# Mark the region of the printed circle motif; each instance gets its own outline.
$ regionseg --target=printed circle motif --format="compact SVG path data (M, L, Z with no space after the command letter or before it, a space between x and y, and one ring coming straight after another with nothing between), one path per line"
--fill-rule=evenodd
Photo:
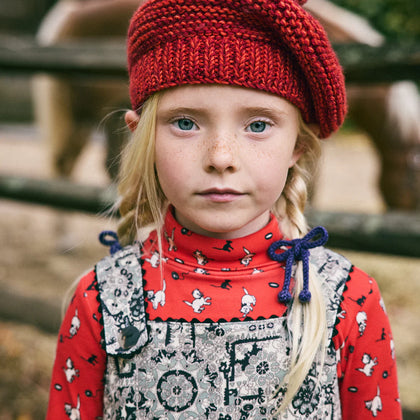
M157 394L159 401L166 410L176 412L180 412L192 406L197 396L198 390L197 384L194 378L187 372L180 370L171 370L162 375L157 384Z
M270 369L268 362L265 360L264 360L258 364L256 368L256 372L261 375L266 374Z

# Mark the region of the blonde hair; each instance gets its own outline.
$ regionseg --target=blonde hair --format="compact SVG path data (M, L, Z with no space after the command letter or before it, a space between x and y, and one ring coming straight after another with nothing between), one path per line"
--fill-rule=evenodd
M309 304L300 302L298 296L303 284L302 262L298 262L296 269L294 299L288 316L287 323L289 336L292 347L290 368L280 388L274 394L275 398L282 388L286 390L277 414L284 410L289 404L301 386L313 362L319 353L321 365L323 365L327 334L326 307L319 279L311 266L309 272L312 298ZM304 151L299 160L289 171L286 183L281 196L277 201L272 211L279 221L282 231L287 238L294 239L302 237L309 231L304 211L308 198L308 189L316 171L321 153L320 140L303 121L299 112L299 131L296 148Z
M157 237L159 242L165 212L168 204L157 178L154 165L155 157L155 136L157 107L161 93L156 93L145 102L142 108L138 125L122 156L119 184L119 197L118 205L121 218L118 227L118 236L122 245L130 244L136 239L140 229L148 225L153 225L158 231ZM326 310L320 283L315 273L310 269L312 299L309 304L301 304L296 293L288 317L288 329L292 348L290 369L283 382L282 389L287 389L282 400L278 413L287 407L303 382L320 349L324 350L326 345ZM308 186L315 170L320 154L320 141L299 116L299 131L296 147L303 151L298 161L289 171L285 187L282 194L275 204L272 211L279 221L282 230L286 237L293 239L299 238L307 234L308 226L303 212L308 198ZM301 290L303 283L302 270L298 262L295 278L295 290ZM273 398L278 398L280 388L274 392Z
M118 190L119 198L115 206L119 209L120 218L117 231L120 243L124 246L133 243L137 236L140 228L151 225L161 228L163 222L166 200L157 178L154 165L155 157L155 134L157 107L161 93L156 93L147 100L142 108L138 125L130 141L124 150L121 157L121 164L118 183Z

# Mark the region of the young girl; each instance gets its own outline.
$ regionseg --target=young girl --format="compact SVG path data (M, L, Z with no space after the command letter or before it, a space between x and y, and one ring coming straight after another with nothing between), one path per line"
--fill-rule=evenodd
M346 112L344 83L341 69L322 28L295 0L149 0L133 15L128 36L128 56L132 110L126 113L126 122L134 134L123 156L120 176L118 240L112 232L101 234L102 242L111 245L111 255L98 263L94 270L81 279L61 327L51 387L48 419L278 419L282 418L339 419L401 419L393 341L387 316L376 282L343 257L323 247L328 233L321 226L308 232L303 213L309 180L319 155L319 141L340 127Z

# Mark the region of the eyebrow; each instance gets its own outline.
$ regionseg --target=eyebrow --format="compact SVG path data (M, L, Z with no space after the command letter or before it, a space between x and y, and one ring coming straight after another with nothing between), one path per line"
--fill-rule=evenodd
M243 106L239 106L237 109L237 113L245 115L263 115L274 119L277 118L287 116L287 112L286 112L275 107ZM170 107L166 109L165 108L159 112L159 118L167 119L173 116L183 115L187 115L206 116L209 112L207 108L195 107L178 107Z
M241 107L240 112L244 114L259 115L263 115L268 116L274 119L275 118L281 117L283 116L287 116L287 112L286 112L275 107L264 107L244 106L246 107Z
M163 119L169 119L172 117L182 115L193 115L201 117L206 115L208 114L208 110L204 108L196 107L178 107L174 106L176 107L169 107L165 109L165 108L159 111L158 114L158 118Z

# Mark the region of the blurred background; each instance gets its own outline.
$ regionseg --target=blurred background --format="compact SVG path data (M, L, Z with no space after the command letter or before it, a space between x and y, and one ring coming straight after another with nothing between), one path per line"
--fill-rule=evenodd
M139 5L139 0L0 0L0 406L0 420L37 420L45 417L50 377L63 299L73 282L108 252L96 239L102 230L115 228L115 221L102 213L113 197L112 183L118 167L118 153L127 135L123 119L125 109L129 107L125 71L125 33L131 13ZM324 24L337 49L347 75L350 114L345 126L323 145L324 153L313 191L308 214L312 224L322 223L330 230L332 246L378 280L392 325L397 352L401 397L406 419L420 419L420 324L420 247L420 106L418 88L419 79L420 9L418 1L398 0L309 0L307 6Z

